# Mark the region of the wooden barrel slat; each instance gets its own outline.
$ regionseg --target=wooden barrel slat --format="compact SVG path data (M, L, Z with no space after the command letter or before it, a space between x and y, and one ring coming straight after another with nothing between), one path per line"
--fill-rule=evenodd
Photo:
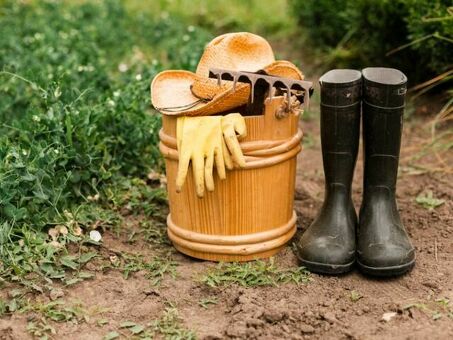
M175 184L178 164L178 160L167 155L166 160L167 183L171 220L168 224L170 238L178 250L196 258L218 261L244 261L271 256L281 249L295 232L296 228L293 207L296 167L296 158L301 146L297 145L297 149L288 150L280 148L282 152L292 152L287 159L268 166L248 169L238 169L227 171L226 180L221 180L214 174L215 188L214 192L206 192L203 198L197 198L192 172L189 171L186 181L180 193L176 193ZM240 142L251 142L255 146L262 140L264 147L273 147L293 138L298 132L299 115L290 115L285 118L277 119L274 112L282 105L283 97L276 97L266 102L264 116L245 117L248 136ZM176 138L176 117L163 115L163 133L171 137ZM290 226L284 234L276 233L272 239L263 239L263 233L289 224ZM214 242L222 235L226 237L224 241ZM208 235L209 242L203 240L202 235ZM243 239L247 239L247 245L242 244ZM283 154L278 154L271 157L278 157ZM180 231L187 230L187 234ZM256 235L256 242L252 241Z

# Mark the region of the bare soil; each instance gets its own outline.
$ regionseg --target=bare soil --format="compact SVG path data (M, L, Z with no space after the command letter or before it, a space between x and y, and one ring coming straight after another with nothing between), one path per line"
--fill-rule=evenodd
M169 302L177 308L185 327L194 330L199 339L343 339L453 339L453 319L439 299L449 299L451 313L453 301L453 176L440 172L424 172L420 174L408 165L415 147L428 137L427 118L417 118L405 125L400 176L397 193L399 206L403 221L417 250L417 263L415 269L405 276L389 279L375 279L364 276L356 270L344 276L322 276L313 274L311 282L299 285L285 284L274 287L245 288L234 285L226 287L212 288L200 282L197 277L216 264L193 259L175 252L172 257L178 263L176 279L167 276L158 287L153 287L143 272L133 273L127 281L117 270L101 270L91 262L86 269L95 273L95 278L69 287L61 287L64 301L73 304L80 303L89 313L85 321L77 324L70 322L60 323L50 322L57 332L54 339L102 339L109 331L118 330L119 325L126 320L144 324L159 318ZM299 155L295 204L298 215L299 235L312 222L321 204L324 190L318 123L316 119L303 123L303 128L311 144ZM119 234L109 231L104 234L104 247L101 251L105 259L117 252L139 253L148 259L158 250L140 240L132 244L127 242L129 231L137 227L137 221L131 218ZM0 319L0 339L28 339L27 322L34 317L28 313L15 313ZM429 189L438 198L444 199L446 203L431 211L415 203L415 197ZM356 209L360 205L362 189L362 160L359 156L353 187ZM290 245L274 258L281 268L298 266ZM201 299L217 297L217 303L204 308L199 303ZM437 162L428 153L423 162L428 166ZM109 320L105 325L98 325L98 319ZM392 313L388 321L383 320L384 313ZM50 300L45 295L38 299Z

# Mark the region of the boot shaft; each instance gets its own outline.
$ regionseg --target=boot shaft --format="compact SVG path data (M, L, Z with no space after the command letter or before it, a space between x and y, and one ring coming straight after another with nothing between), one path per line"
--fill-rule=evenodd
M355 70L343 70L339 69L330 71L325 74L320 78L321 92L321 139L326 188L327 195L337 187L342 186L349 194L358 150L360 125L361 93L362 86L361 73Z
M363 77L363 99L362 103L363 117L364 171L364 186L365 196L370 187L384 187L394 192L396 184L397 178L404 110L407 79L403 73L395 69L381 68L367 68L362 71Z

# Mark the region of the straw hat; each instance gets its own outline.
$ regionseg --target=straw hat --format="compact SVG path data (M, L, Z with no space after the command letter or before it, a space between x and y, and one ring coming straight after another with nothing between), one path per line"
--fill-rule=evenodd
M151 97L152 103L157 110L168 115L209 115L222 112L247 104L250 93L250 84L237 83L233 91L233 81L222 81L220 86L216 79L209 79L209 68L217 68L238 71L245 71L252 72L263 71L267 74L300 80L304 78L302 72L293 64L287 61L276 61L271 47L265 39L252 33L242 32L221 35L210 42L205 49L197 67L196 73L182 70L170 70L159 73L153 80L151 86Z

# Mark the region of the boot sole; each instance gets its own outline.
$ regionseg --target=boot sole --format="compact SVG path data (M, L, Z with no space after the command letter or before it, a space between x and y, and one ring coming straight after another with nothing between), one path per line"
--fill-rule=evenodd
M350 271L354 265L355 261L353 261L347 264L340 264L342 265L334 264L330 264L314 262L305 260L299 257L298 258L302 265L311 272L320 274L324 274L333 275L346 273Z
M398 276L406 273L413 269L415 265L415 259L410 262L406 264L402 265L385 267L375 267L367 266L361 263L357 259L358 268L365 274L376 276L385 277Z

